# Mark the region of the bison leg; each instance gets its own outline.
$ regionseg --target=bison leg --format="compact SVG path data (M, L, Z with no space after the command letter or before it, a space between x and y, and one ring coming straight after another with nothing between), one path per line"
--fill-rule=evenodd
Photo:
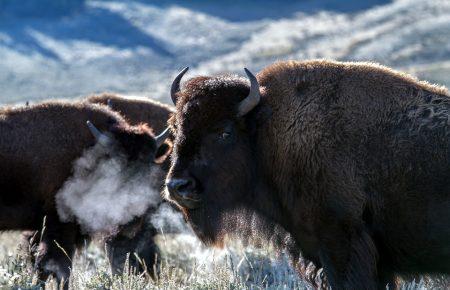
M34 265L35 261L34 257L35 258L38 245L37 244L37 239L39 239L39 232L37 231L24 231L21 235L21 239L19 247L20 251L20 254L25 258L26 258L27 263Z
M158 273L159 251L157 246L154 241L157 231L150 225L144 225L138 232L131 237L123 233L120 234L107 240L105 245L112 272L114 274L120 274L124 269L125 262L128 254L129 254L129 265L140 273L145 271L155 279Z
M392 290L397 289L397 279L395 273L382 265L379 265L378 269L379 283L378 287L380 290L383 289L383 290L387 289Z
M328 281L333 289L378 289L377 274L377 251L371 238L364 229L353 228L348 226L334 225L332 227L328 227L321 236L320 259L324 269Z
M49 275L53 275L57 278L58 282L64 281L66 289L68 286L68 281L72 264L72 259L76 249L79 230L78 226L72 223L61 223L56 214L52 215L48 215L46 225L42 232L42 236L39 245L35 261L35 267L39 273L39 278L44 281L48 278Z

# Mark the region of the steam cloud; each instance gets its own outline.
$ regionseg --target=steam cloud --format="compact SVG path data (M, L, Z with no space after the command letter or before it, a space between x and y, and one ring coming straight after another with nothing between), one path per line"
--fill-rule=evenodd
M150 221L154 227L158 230L162 231L162 233L184 233L193 234L191 229L189 229L183 218L182 214L178 211L176 211L167 203L161 205L150 217Z
M159 184L162 176L160 169L156 166L149 166L143 170L142 166L138 168L129 167L124 156L109 156L108 148L97 145L85 152L74 164L73 175L56 195L56 205L61 221L66 222L76 221L82 228L82 230L90 234L99 233L111 234L117 231L118 227L126 224L136 217L141 216L151 207L157 207L161 200L160 194L155 188L155 184Z

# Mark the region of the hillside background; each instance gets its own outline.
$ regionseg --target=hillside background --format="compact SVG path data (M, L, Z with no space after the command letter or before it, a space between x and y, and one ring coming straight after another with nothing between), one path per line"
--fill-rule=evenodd
M168 88L176 72L186 65L191 67L190 75L230 72L241 74L245 65L255 72L276 60L324 58L373 61L409 72L429 81L450 86L450 0L399 0L395 1L377 0L362 1L320 0L282 1L255 0L235 1L228 0L214 1L199 0L185 1L118 1L64 0L0 0L0 103L16 103L53 98L74 98L97 92L110 91L133 95L149 96L168 103Z

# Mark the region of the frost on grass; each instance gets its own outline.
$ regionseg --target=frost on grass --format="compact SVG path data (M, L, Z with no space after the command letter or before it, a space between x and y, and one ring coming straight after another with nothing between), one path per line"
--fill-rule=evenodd
M171 221L180 226L177 233L158 234L156 241L161 250L161 269L159 277L156 281L143 274L138 274L126 264L124 273L120 275L112 275L106 257L102 248L94 243L80 251L74 259L74 266L69 284L70 289L200 289L312 289L308 284L299 279L289 262L286 254L277 252L269 246L264 246L260 248L248 247L237 241L232 241L223 249L206 248L192 233L188 227L182 223L181 216L168 207L160 211L154 221L155 225L159 223L162 229L170 232L163 221ZM8 233L0 236L0 245L8 245L0 248L0 289L6 288L39 289L58 289L54 280L44 281L39 281L26 259L16 248L17 234ZM450 285L450 279L443 277L423 277L419 281L401 284L401 289L405 290L426 289L448 289Z
M188 233L158 235L157 242L162 249L161 257L161 271L159 279L155 281L143 274L137 274L125 264L126 271L121 275L112 275L109 271L108 263L103 250L96 245L92 245L78 254L75 260L69 289L311 289L308 285L300 280L290 266L287 258L284 254L278 255L270 248L257 249L249 247L244 247L238 242L234 242L222 250L205 248L195 237ZM46 282L38 281L24 258L17 254L8 253L0 261L0 288L44 289L58 289L53 279ZM448 289L449 281L442 277L436 277L435 279L423 278L419 281L401 284L401 289L409 290L418 289ZM3 235L2 242L12 238Z

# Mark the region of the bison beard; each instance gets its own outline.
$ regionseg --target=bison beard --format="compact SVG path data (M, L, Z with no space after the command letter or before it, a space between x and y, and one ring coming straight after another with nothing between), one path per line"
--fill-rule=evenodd
M207 243L220 245L229 231L243 237L271 233L263 227L276 225L290 234L275 236L292 238L287 246L295 258L300 252L305 261L311 261L318 267L323 267L327 279L333 289L374 289L395 288L396 275L418 275L424 273L450 273L450 207L449 195L450 157L450 98L448 91L374 64L319 61L298 62L293 61L274 64L260 73L257 80L247 71L251 86L244 80L235 76L199 77L192 79L180 91L179 82L186 69L175 79L171 92L177 109L169 122L175 137L171 167L166 181L167 191L166 198L180 207L196 232ZM305 273L305 267L300 264L299 273ZM277 244L284 246L280 239L274 239ZM254 217L261 222L253 223Z

